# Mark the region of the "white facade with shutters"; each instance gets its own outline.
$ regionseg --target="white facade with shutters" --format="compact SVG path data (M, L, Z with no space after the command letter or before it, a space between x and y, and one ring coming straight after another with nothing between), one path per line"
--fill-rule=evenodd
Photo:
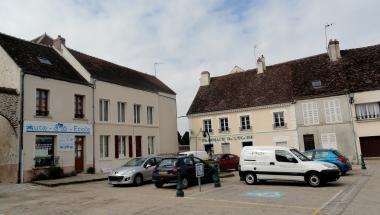
M336 96L317 98L306 100L300 100L295 103L298 139L300 150L305 150L310 143L304 143L308 140L313 139L315 148L332 148L337 149L352 159L356 159L356 152L354 132L352 121L353 117L351 111L351 107L350 100L348 95L339 95L341 96Z

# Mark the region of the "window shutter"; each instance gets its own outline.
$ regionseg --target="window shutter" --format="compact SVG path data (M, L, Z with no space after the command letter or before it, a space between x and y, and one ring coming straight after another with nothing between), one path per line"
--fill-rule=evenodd
M342 116L340 102L339 100L335 100L335 106L336 118L337 122L342 122L343 120L342 121Z
M326 123L331 123L333 122L332 117L332 110L330 109L332 109L331 105L332 107L332 102L330 101L324 101L324 103L325 117Z
M312 112L313 124L319 124L319 119L318 108L318 104L314 102L312 103L311 103L313 110L312 108Z
M308 103L303 103L302 105L303 115L304 123L305 125L309 125L310 123L310 121L308 117L308 111L309 113L308 107Z
M119 136L115 136L115 158L119 158L119 139L120 137Z

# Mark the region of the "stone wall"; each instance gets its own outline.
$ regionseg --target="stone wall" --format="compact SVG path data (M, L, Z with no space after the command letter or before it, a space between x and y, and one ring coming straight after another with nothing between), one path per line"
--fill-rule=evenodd
M0 115L7 119L11 125L14 130L16 131L18 127L18 119L17 115L18 105L18 101L19 97L16 91L17 90L6 88L0 87Z

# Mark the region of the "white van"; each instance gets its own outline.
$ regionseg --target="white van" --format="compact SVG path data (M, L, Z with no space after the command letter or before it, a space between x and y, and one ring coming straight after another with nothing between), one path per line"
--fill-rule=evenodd
M204 160L207 160L209 156L208 155L206 151L186 151L188 152L183 152L179 153L179 156L194 156Z
M339 169L334 165L329 163L311 160L305 156L296 149L292 148L273 146L248 146L242 148L240 158L239 173L241 180L246 182L246 184L253 185L260 181L273 180L283 180L304 181L313 187L317 187L325 183L338 180L340 176Z

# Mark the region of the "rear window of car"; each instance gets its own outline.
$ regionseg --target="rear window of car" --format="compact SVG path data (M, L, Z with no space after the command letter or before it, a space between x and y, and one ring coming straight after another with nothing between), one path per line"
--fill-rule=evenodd
M315 156L313 157L318 158L324 158L328 157L329 154L328 151L316 151L315 154Z
M168 159L164 159L160 162L159 167L172 167L176 166L177 160L176 158L172 158Z

